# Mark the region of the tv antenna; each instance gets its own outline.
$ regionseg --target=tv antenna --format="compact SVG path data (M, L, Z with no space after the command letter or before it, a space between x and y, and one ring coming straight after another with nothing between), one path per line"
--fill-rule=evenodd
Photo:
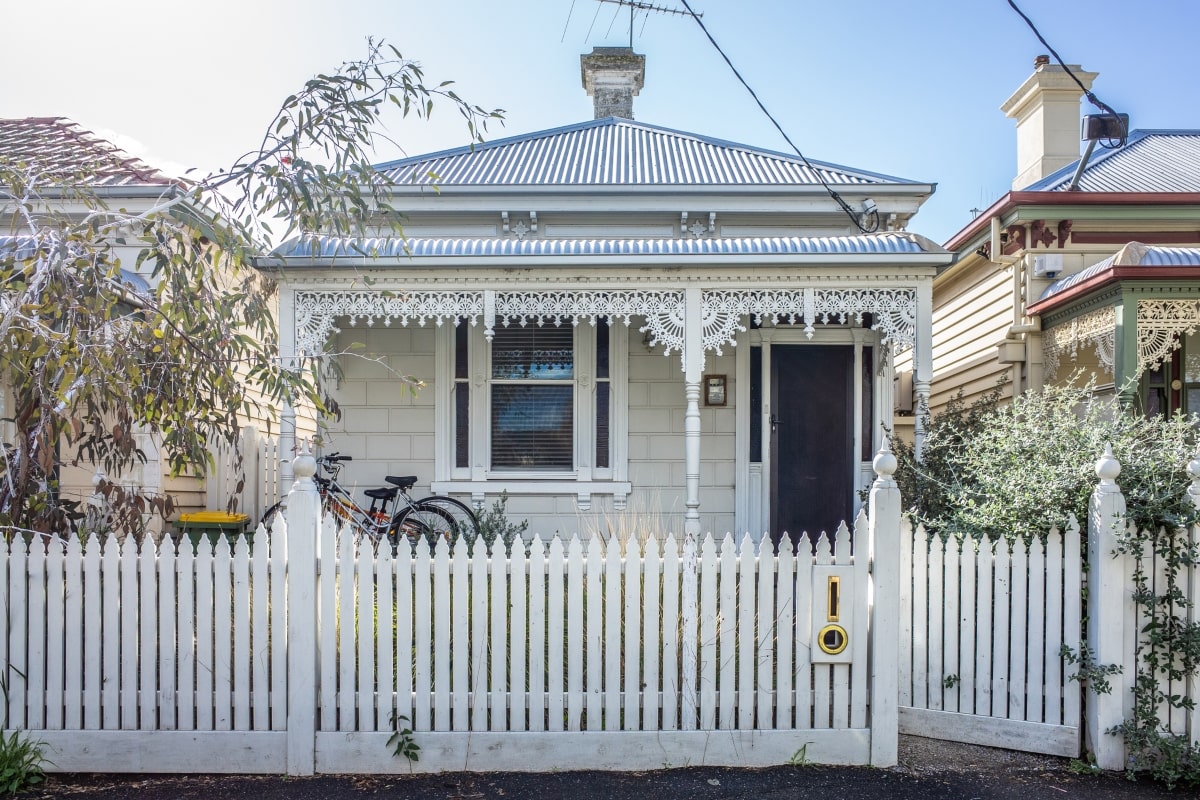
M630 11L629 33L630 37L629 45L632 50L633 44L634 16L637 11L642 11L687 17L703 17L702 13L694 14L690 11L671 8L640 0L597 0L598 3L606 3L628 7Z

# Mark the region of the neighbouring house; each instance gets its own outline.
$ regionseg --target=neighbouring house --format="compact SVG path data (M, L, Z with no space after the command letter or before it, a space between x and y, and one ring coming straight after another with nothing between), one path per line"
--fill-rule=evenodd
M892 421L893 354L912 350L918 396L928 394L933 278L951 259L942 248L905 228L935 186L632 121L632 103L644 80L644 57L626 48L599 48L581 58L582 80L597 113L590 121L377 165L398 181L392 205L406 214L405 238L348 241L315 233L281 246L262 266L280 278L280 328L287 356L328 358L342 414L323 434L322 447L353 456L343 476L360 489L381 485L385 475L417 475L418 487L484 506L506 494L509 513L540 534L606 532L614 525L661 525L674 530L771 532L831 529L858 509L857 491L871 482L871 461ZM404 374L425 382L412 392Z
M31 192L27 200L32 218L26 221L13 205L14 198L0 199L0 206L5 212L5 227L0 230L0 256L28 257L23 249L33 246L33 226L45 229L55 214L77 221L90 214L102 218L97 202L112 210L137 215L186 196L189 187L62 116L0 120L0 160ZM159 441L147 432L134 437L147 459L120 475L105 475L112 481L150 495L171 495L179 512L225 507L239 480L225 458L218 454L217 467L208 476L188 473L173 475L159 452ZM113 238L111 258L120 260L120 278L130 294L131 311L138 306L138 298L153 293L152 260L138 266L138 255L144 244L135 237ZM97 466L82 458L77 465L74 452L60 446L60 497L82 503L93 495ZM261 466L250 444L258 440L252 429L246 432L248 468ZM11 412L12 396L8 390L0 392L0 419ZM254 505L261 505L253 491L241 492ZM180 204L180 212L194 208L189 201ZM159 530L158 520L150 520L150 530Z
M960 390L969 402L1004 382L1004 396L1069 380L1093 381L1098 392L1113 394L1148 413L1200 412L1200 209L1200 130L1130 130L1124 143L1108 140L1106 131L1080 155L1080 88L1065 70L1040 57L1033 74L1001 107L1017 124L1017 173L1012 189L946 242L956 261L933 281L933 409L938 410ZM1088 88L1097 74L1070 67ZM908 409L908 379L901 374L901 403Z

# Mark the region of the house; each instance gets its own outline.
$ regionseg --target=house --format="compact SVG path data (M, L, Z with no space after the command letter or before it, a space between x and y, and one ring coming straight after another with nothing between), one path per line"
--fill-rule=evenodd
M146 164L62 116L0 120L0 163L5 171L3 207L7 225L0 233L0 258L7 258L10 266L23 264L43 247L57 247L71 258L92 260L119 275L123 301L116 304L124 316L146 306L155 292L154 258L138 263L145 240L122 227L103 240L105 248L89 248L90 237L78 233L84 219L100 226L162 209L171 203L170 213L183 220L203 244L212 214L198 207L187 185ZM183 512L225 505L234 482L229 475L172 474L160 447L163 440L144 431L133 433L136 446L146 456L118 475L103 476L148 497L172 496L176 510ZM105 470L87 453L77 453L77 447L60 443L56 469L61 499L82 503L94 494L95 480ZM13 393L0 391L0 418L15 414ZM210 248L211 263L222 266L220 253ZM5 431L5 442L13 442L11 431ZM102 329L109 332L121 329L117 324ZM158 521L151 518L148 524L157 531Z
M1016 121L1018 171L1012 189L946 242L956 261L933 281L933 409L940 408L960 390L969 402L1004 382L1004 395L1071 380L1092 380L1100 393L1115 395L1146 412L1200 411L1200 395L1189 389L1200 377L1186 365L1200 355L1200 343L1194 335L1200 320L1200 130L1130 130L1126 141L1093 140L1080 155L1080 88L1065 70L1040 56L1033 73L1001 108ZM1072 65L1071 69L1088 88L1097 75Z
M483 506L506 494L509 513L540 533L604 531L619 517L693 532L830 530L853 514L892 413L892 353L914 350L921 395L927 392L933 276L950 259L942 248L905 228L935 186L632 121L632 103L644 81L644 57L626 48L598 48L581 59L582 82L595 104L595 120L378 165L398 182L392 205L406 213L405 238L352 241L316 234L284 244L262 266L280 277L281 338L290 356L336 361L336 397L343 413L323 435L324 448L352 455L346 472L360 489L380 485L385 475L417 475L418 487ZM413 393L400 376L416 375L425 385Z

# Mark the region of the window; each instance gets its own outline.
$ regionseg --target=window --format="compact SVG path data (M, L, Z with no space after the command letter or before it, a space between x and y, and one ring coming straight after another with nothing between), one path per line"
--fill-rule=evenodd
M441 435L445 436L444 467L436 470L450 481L618 481L625 453L618 438L624 422L618 411L624 396L623 340L612 335L607 319L595 320L580 320L578 325L497 324L489 343L482 328L463 320L443 342L450 348L444 373L449 391L443 401L446 412L438 417Z
M493 470L533 470L568 471L574 468L575 347L573 327L531 327L498 328L491 344L490 429L491 438L490 463Z

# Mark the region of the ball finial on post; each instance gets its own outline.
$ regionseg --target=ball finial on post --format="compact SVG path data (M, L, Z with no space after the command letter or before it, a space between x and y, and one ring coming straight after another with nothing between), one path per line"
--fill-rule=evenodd
M881 448L874 458L872 464L873 469L877 476L876 483L887 486L895 486L893 476L898 467L898 460L890 449L889 443L885 440Z
M1100 480L1100 487L1105 491L1117 491L1115 481L1121 471L1121 465L1113 454L1111 444L1106 444L1104 452L1095 465L1095 473Z
M304 441L301 451L293 460L292 465L296 486L302 486L307 487L314 484L313 478L317 469L316 461L309 451L308 441Z

